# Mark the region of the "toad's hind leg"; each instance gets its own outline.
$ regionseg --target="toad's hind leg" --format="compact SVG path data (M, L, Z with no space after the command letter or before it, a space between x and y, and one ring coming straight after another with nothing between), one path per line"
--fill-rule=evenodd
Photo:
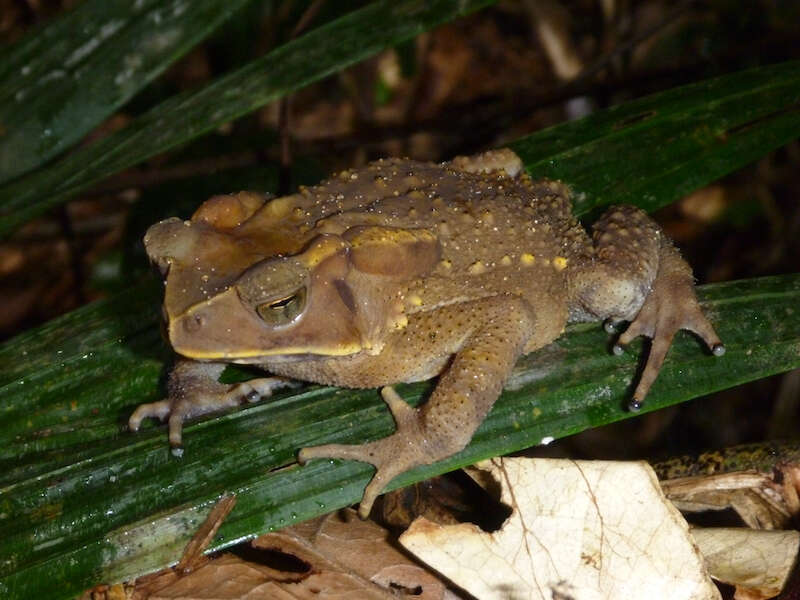
M701 337L716 356L724 354L725 349L711 324L701 310L695 292L691 269L656 223L637 207L617 206L610 209L593 227L594 256L579 265L570 275L571 320L611 319L632 321L627 330L620 336L613 352L622 353L622 347L641 334L652 338L652 344L641 376L629 404L630 410L638 410L658 374L676 332L686 328Z
M162 420L169 418L169 441L172 448L179 448L182 442L182 423L191 418L236 406L244 402L255 402L261 398L270 396L274 390L293 385L292 380L281 377L259 378L232 385L221 384L217 380L226 366L222 363L205 363L187 360L179 360L170 373L167 387L169 396L164 400L140 405L129 418L129 430L137 431L143 419L152 417Z

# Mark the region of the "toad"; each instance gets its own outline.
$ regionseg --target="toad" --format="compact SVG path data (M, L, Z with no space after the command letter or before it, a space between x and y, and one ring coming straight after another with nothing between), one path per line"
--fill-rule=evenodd
M166 278L164 312L169 341L180 357L169 377L167 399L139 406L128 422L134 432L146 417L168 418L170 445L180 447L182 423L189 418L258 399L294 379L354 388L379 387L397 426L389 437L357 445L331 444L301 449L299 462L322 457L369 462L377 468L358 509L364 517L389 480L412 467L441 460L464 448L495 402L517 358L555 340L570 321L631 321L615 347L616 352L640 334L653 338L649 355L629 405L637 410L657 376L675 332L684 328L697 334L717 356L725 349L695 298L692 271L658 225L641 210L628 206L614 206L595 224L591 238L572 216L567 186L555 181L535 181L524 173L520 158L507 148L437 164L390 158L339 174L320 184L274 200L251 192L211 197L187 221L171 218L151 226L144 239L148 255ZM411 408L390 385L424 380L439 375L435 389L420 408ZM216 381L227 363L258 365L272 375L231 386Z

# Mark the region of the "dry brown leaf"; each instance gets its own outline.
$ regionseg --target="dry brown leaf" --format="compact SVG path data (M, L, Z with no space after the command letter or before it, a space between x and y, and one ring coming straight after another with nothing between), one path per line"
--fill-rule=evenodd
M484 465L501 484L501 500L514 510L502 528L489 534L470 524L439 526L419 518L399 540L407 549L481 600L508 598L550 599L562 596L580 600L616 598L719 599L719 592L709 578L684 518L664 497L654 473L646 463L507 458L490 461Z
M279 600L304 600L313 598L319 600L346 600L353 599L378 600L397 599L395 595L373 586L365 587L363 580L344 573L326 570L317 574L311 571L303 573L282 572L271 567L248 561L231 554L225 554L189 575L178 580L158 593L149 596L148 600Z
M148 595L141 594L137 597L152 600L189 600L193 599L244 600L278 599L295 600L313 599L318 600L396 600L407 596L422 600L442 600L449 597L443 583L389 544L388 532L373 523L360 521L353 511L343 511L298 526L262 536L253 541L252 550L239 555L225 554L181 578L174 570L150 582Z
M777 529L785 527L791 521L792 513L784 497L793 487L776 484L771 473L760 473L756 471L739 471L703 476L678 478L662 481L661 485L666 495L682 512L695 512L733 508L745 524L756 529Z
M313 520L291 528L290 533L312 545L319 556L345 570L387 589L411 591L414 597L423 600L443 599L446 587L435 576L411 560L391 543L389 533L381 527L370 521L361 521L354 511L348 509ZM255 543L261 547L267 539L280 533L260 537Z
M692 534L705 558L707 567L713 578L736 587L736 598L752 600L771 598L780 593L791 573L796 560L800 543L800 532L792 530L786 531L762 531L743 528L700 528L692 530Z

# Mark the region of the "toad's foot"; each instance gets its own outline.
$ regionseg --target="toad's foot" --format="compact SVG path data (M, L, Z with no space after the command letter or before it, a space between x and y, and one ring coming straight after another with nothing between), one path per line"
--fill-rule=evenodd
M698 302L688 267L675 249L670 246L662 249L658 273L651 290L641 308L625 332L621 334L613 349L615 354L622 354L624 346L640 335L652 338L651 347L640 379L629 403L629 410L637 411L641 408L643 401L657 377L673 339L678 330L685 329L694 332L704 341L715 356L722 356L726 350L710 322L703 313Z
M676 332L683 328L696 333L706 342L716 356L722 355L725 349L707 318L702 313L694 291L694 282L691 270L657 224L640 209L630 206L616 206L609 209L593 227L593 251L590 257L579 260L569 273L571 317L574 321L606 319L606 330L610 331L618 320L631 322L614 347L614 354L621 353L624 345L641 334L652 338L651 348L642 374L629 405L630 410L637 411L655 380Z
M264 397L270 396L274 390L295 384L292 380L280 377L259 378L233 385L220 384L217 379L226 366L222 363L203 363L191 361L178 361L170 374L168 385L168 398L160 401L140 405L129 418L128 425L130 430L137 431L143 419L151 417L163 420L169 417L169 443L174 448L180 448L182 441L182 428L183 422L192 418L236 406L244 402L254 402Z
M374 465L377 470L364 492L358 511L360 518L367 518L376 498L380 495L387 484L396 476L416 466L431 463L450 454L439 456L428 447L420 420L420 411L409 406L390 386L382 388L381 393L391 412L397 426L396 432L390 436L368 443L356 445L330 444L304 448L298 453L298 460L302 465L312 458L335 458L356 460Z

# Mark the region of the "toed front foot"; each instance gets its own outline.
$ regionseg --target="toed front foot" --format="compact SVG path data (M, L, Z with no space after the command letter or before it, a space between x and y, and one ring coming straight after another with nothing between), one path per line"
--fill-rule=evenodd
M129 418L128 426L131 431L137 431L145 418L157 418L163 421L168 418L169 428L169 443L177 453L182 443L182 426L185 421L198 416L237 406L245 402L254 402L264 397L270 396L274 390L295 384L291 380L280 377L259 378L233 385L222 384L217 381L226 365L222 363L206 363L184 360L176 363L170 374L168 385L168 397L160 401L140 405Z
M376 467L376 472L366 488L357 513L362 518L367 518L375 500L394 477L416 466L433 462L442 457L432 456L426 451L426 442L418 410L409 406L390 386L381 389L381 395L388 406L397 425L395 433L385 438L359 445L329 444L305 448L299 451L298 460L302 465L312 458L328 458L349 459L370 463Z

